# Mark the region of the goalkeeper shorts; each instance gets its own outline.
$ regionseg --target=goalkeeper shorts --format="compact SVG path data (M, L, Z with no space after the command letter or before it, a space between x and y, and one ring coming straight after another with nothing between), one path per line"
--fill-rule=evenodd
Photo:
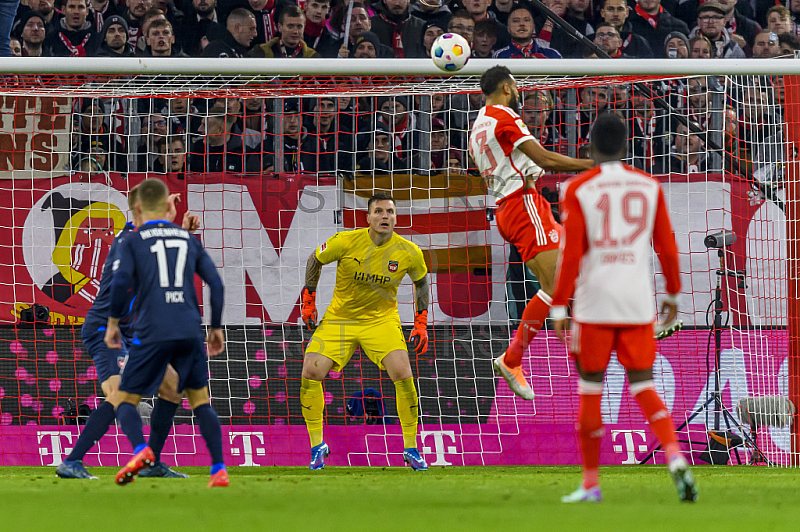
M521 188L498 201L496 216L498 230L503 239L512 244L518 249L524 262L528 261L541 252L559 248L561 225L556 222L552 213L551 204L533 188Z
M408 348L404 337L399 316L395 314L386 317L373 320L349 320L326 316L319 324L307 346L306 353L318 353L334 361L333 371L340 372L351 358L356 348L360 346L369 359L373 361L380 369L385 369L381 362L388 353L397 350L407 351Z
M615 350L617 358L621 365L627 369L634 370L643 370L652 368L655 360L656 350L653 323L641 325L603 325L579 323L573 320L570 344L570 350L572 357L576 359L582 370L588 373L596 373L605 370L610 360L611 352Z

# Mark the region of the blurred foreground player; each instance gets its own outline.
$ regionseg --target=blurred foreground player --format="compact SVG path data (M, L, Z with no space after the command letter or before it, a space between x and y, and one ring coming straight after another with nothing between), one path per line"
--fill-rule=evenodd
M132 334L131 325L134 300L130 301L127 314L119 323L124 342L121 349L111 350L104 344L104 339L111 298L110 290L113 273L111 266L116 259L120 244L141 222L136 215L135 207L139 192L135 186L128 194L128 206L133 215L133 223L127 223L116 237L109 250L103 270L97 295L82 327L82 343L93 358L105 399L90 415L72 451L56 470L57 476L67 479L98 479L86 471L82 463L83 457L106 432L115 418L114 409L119 405L119 390L120 377ZM170 365L159 388L157 399L151 415L151 431L149 443L154 452L156 464L141 473L143 477L188 478L185 474L172 470L160 461L160 454L169 432L181 396L177 391L178 375ZM198 218L187 211L183 221L183 227L192 233L199 226ZM168 219L175 219L174 203L180 197L176 194L169 197Z
M341 372L358 346L381 369L385 369L395 386L397 407L404 440L403 460L415 470L427 470L427 465L417 449L418 396L397 309L397 289L406 274L414 281L416 317L409 341L414 342L415 352L420 355L427 351L427 315L430 296L425 260L418 246L394 233L396 222L396 204L390 194L378 192L368 200L368 228L337 233L316 249L308 259L305 286L302 291L302 320L312 330L317 317L315 302L317 286L323 265L337 260L336 282L332 302L305 350L300 396L303 414L310 437L311 453L310 470L321 469L330 450L323 440L323 419L324 401L322 381L331 370Z
M155 463L154 451L144 443L141 418L136 408L143 395L150 394L162 379L168 365L172 365L179 377L177 390L185 393L212 458L210 486L228 486L228 476L223 460L220 422L209 401L207 360L203 348L201 320L194 283L195 272L206 282L210 290L211 322L207 338L208 356L215 356L224 350L224 338L221 328L224 288L215 266L198 239L182 228L165 219L168 212L168 192L165 184L158 179L146 179L139 185L136 212L143 223L121 243L119 254L112 266L114 273L111 290L111 305L105 338L106 345L113 349L121 348L120 318L125 314L128 288L132 287L137 300L135 332L120 383L120 403L116 410L116 418L134 448L134 456L116 476L116 483L123 485L133 481L140 470Z
M578 430L583 458L583 482L575 492L562 498L562 502L600 502L602 498L598 476L600 446L603 430L601 407L604 374L613 349L627 372L630 391L663 447L670 472L682 501L695 502L697 490L686 459L681 454L673 422L667 408L655 390L652 368L655 358L654 322L656 314L650 242L659 258L666 283L667 296L662 299L662 312L666 309L668 322L677 316L677 296L681 287L677 247L660 183L650 175L620 162L626 153L627 127L617 115L607 112L598 117L592 129L591 153L598 166L569 180L563 189L561 211L564 224L556 286L551 313L557 335L564 341L564 331L568 324L567 303L574 293L572 331L569 348L580 376L578 391L580 398Z
M504 377L513 393L525 399L533 399L534 394L525 378L521 365L522 354L543 325L549 312L559 245L560 226L553 217L550 203L537 192L535 183L545 170L560 172L575 172L591 168L594 163L589 159L574 159L545 149L531 134L519 114L519 98L516 82L507 67L495 66L485 72L480 79L481 90L486 97L486 105L480 111L470 134L469 151L487 185L488 190L497 200L496 215L498 230L504 239L517 247L525 264L536 276L541 288L524 309L519 327L506 351L494 361L495 371Z

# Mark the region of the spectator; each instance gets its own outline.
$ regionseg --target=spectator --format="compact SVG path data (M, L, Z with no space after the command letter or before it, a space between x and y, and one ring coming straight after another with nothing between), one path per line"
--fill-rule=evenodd
M553 99L549 90L535 90L526 94L523 103L521 117L533 137L544 147L549 150L565 154L567 146L557 126L552 123L551 117L554 106Z
M161 113L155 112L142 118L141 129L141 134L138 139L137 154L136 158L138 171L152 170L155 160L160 152L158 149L158 145L161 140L167 137L169 133L168 121Z
M278 29L281 37L275 37L267 43L254 47L250 52L250 57L265 58L321 57L318 53L307 45L302 39L305 23L305 15L299 7L291 5L283 8L279 16Z
M498 25L497 21L490 19L485 19L475 24L474 39L472 45L472 57L477 58L492 58L496 50Z
M182 32L185 25L185 15L183 11L179 9L174 5L173 0L153 0L153 9L159 9L167 20L171 23L177 44L175 46L180 49L180 43L184 42Z
M189 57L180 51L175 45L175 38L172 26L170 22L166 20L158 19L149 24L147 28L146 41L150 57Z
M691 38L689 42L690 44L690 58L712 58L712 45L709 39L702 35L698 35Z
M574 39L572 35L555 26L551 20L543 14L539 12L534 19L535 27L540 28L537 38L537 44L542 48L550 48L556 50L564 57L570 57L577 58L582 56L583 48L583 44ZM543 3L555 13L561 17L567 16L567 0L543 0Z
M240 136L231 135L232 122L225 120L225 116L208 116L200 128L201 138L192 144L188 160L188 167L190 172L219 172L242 173L245 167L246 150Z
M671 33L666 37L664 46L665 48L666 57L671 58L685 59L689 57L689 40L685 34L676 31Z
M354 7L360 5L366 9L368 19L376 14L371 7L372 0L368 0L364 2L349 0L333 0L333 5L327 26L334 37L340 40L344 39L344 34L346 27L346 18L348 11L348 6L352 1ZM351 23L351 35L352 33L352 21Z
M510 12L509 19L508 32L511 38L511 44L495 52L493 57L502 59L519 58L560 58L561 56L556 50L545 48L540 48L534 37L534 21L532 13L525 7L516 7Z
M605 22L612 24L617 30L622 40L622 52L630 57L643 58L649 58L653 57L653 52L648 43L643 37L632 32L632 28L628 18L630 10L626 0L606 0L600 12L601 16Z
M15 36L11 36L9 40L9 45L11 57L23 57L22 52L22 44L19 38Z
M255 17L251 12L243 8L236 8L228 16L226 23L226 29L222 38L209 43L207 47L202 51L201 57L218 57L239 58L246 57L249 52L251 43L257 34Z
M446 28L452 15L450 10L443 0L420 0L412 4L410 8L411 15L421 19L428 25L433 25L442 28Z
M357 173L371 173L375 175L384 175L391 174L395 172L403 172L407 171L407 164L392 153L392 136L388 127L379 122L376 127L368 143L367 148L368 153L359 159L356 166Z
M419 146L419 132L416 127L415 115L409 111L409 98L405 96L398 96L391 98L383 96L377 99L377 122L384 125L392 133L393 151L397 157L406 161Z
M257 34L253 41L252 45L258 45L265 44L279 35L279 31L277 26L278 18L283 7L295 4L290 0L241 0L243 7L247 8L255 17Z
M447 174L456 175L466 175L466 169L463 164L463 156L461 152L455 148L451 148L448 152Z
M603 22L598 25L596 33L594 35L594 42L597 46L608 54L611 58L626 58L631 57L622 52L622 40L618 31L615 26L607 22Z
M389 48L381 44L377 36L372 32L367 31L359 34L355 41L349 57L354 58L377 58L380 50L383 50L387 53L392 53Z
M263 98L250 98L245 100L243 121L244 131L244 143L250 149L256 149L261 145L265 137L265 132L267 128L267 122L264 110L264 102Z
M153 165L153 171L160 174L170 173L183 174L186 170L186 149L184 136L179 135L169 137L164 137L159 140L158 147L159 156L155 161ZM182 174L179 178L183 178Z
M410 14L409 9L409 0L383 0L375 7L376 13L371 19L372 27L371 31L377 35L381 43L392 48L396 58L425 58L425 51L423 45L423 29L425 24L423 20Z
M688 35L691 37L698 35L702 35L708 38L712 45L711 53L712 57L721 58L745 58L746 54L740 46L731 39L731 34L729 30L725 28L725 23L726 9L716 0L708 0L698 7L698 26Z
M800 49L800 39L792 33L783 33L778 36L781 57L788 58L793 58L797 55L794 53Z
M22 53L23 57L45 57L50 56L49 50L43 46L46 35L46 22L44 16L40 13L36 11L28 11L21 17L17 27L17 31L22 43Z
M469 43L473 42L475 23L468 12L464 10L457 10L452 16L448 24L447 32L458 34L465 38Z
M427 58L431 56L431 50L433 42L441 35L444 34L443 26L439 26L433 23L426 23L423 34L423 44ZM476 57L474 46L472 52L472 57Z
M97 54L98 56L115 57L130 57L134 56L134 50L128 41L128 27L127 22L121 15L112 15L104 22L103 31L103 43L100 47Z
M184 135L188 133L190 129L190 121L192 117L197 118L198 112L197 108L192 105L189 98L177 97L179 98L171 98L167 100L167 104L161 109L161 113L167 120L169 129L168 132L171 135Z
M499 24L507 25L509 16L512 9L518 5L514 0L494 0L488 9L488 12L492 13ZM476 23L480 21L476 21Z
M371 28L372 24L366 8L359 2L354 2L351 17L350 30L347 47L345 47L343 37L336 42L338 46L335 54L330 55L330 51L326 51L326 57L354 57L356 38L366 32L371 32ZM380 43L378 38L378 45L375 49L375 57L386 58L395 58L394 53L391 48ZM377 39L377 35L370 33L372 35Z
M654 101L639 94L634 94L632 98L632 119L629 128L631 134L629 156L632 160L632 165L648 172L653 172L654 164L668 152L669 129L667 120L655 114Z
M59 22L62 16L60 12L56 11L54 5L54 0L28 0L28 4L31 10L41 14L45 23L45 31L46 35L53 31L55 31L60 27Z
M774 5L766 12L767 22L767 29L773 32L779 36L784 33L789 33L793 32L793 24L791 11L782 5Z
M201 45L201 39L210 31L208 24L212 23L219 24L221 20L217 12L217 0L192 0L191 4L193 9L185 18L185 27L182 33L183 41L181 45L182 50L191 56L195 56L202 50ZM210 41L217 37L207 39Z
M145 42L144 29L145 15L152 4L152 0L126 0L127 10L124 15L128 22L128 27L129 43L133 46L135 50L140 51L145 49Z
M114 15L123 15L123 10L116 2L109 0L90 0L89 7L89 19L93 26L93 30L97 33L102 33L105 26L105 20Z
M306 0L303 9L306 16L306 21L303 39L310 47L316 50L325 49L329 49L335 44L337 40L326 26L327 18L330 8L330 0Z
M148 48L147 38L149 27L156 20L164 21L168 20L163 11L160 8L150 7L141 18L140 33L140 37L137 42L135 51L139 55L144 55ZM170 22L172 36L176 37L175 27ZM178 50L180 46L173 46Z
M52 52L53 56L64 57L81 57L94 56L101 43L101 36L92 30L92 25L87 19L88 13L87 0L66 0L64 7L64 17L60 20L58 29L45 38L45 44Z
M722 172L722 160L719 154L705 148L705 143L698 134L690 133L688 127L683 124L679 124L674 140L675 153L667 158L659 158L660 163L654 169L653 173L660 174L676 173L687 174L691 173Z
M731 35L740 35L745 41L748 47L752 47L756 35L761 29L760 25L755 21L739 12L737 5L737 0L713 0L718 3L724 12L725 18L725 27ZM695 27L698 23L698 19L699 13L698 8L700 4L705 2L699 0L686 0L679 4L675 12L676 16L685 21L689 27Z
M567 0L567 9L564 20L579 31L584 35L590 38L594 35L594 30L591 23L587 18L587 11L589 11L591 0Z
M755 38L752 51L752 58L771 58L778 57L781 53L778 36L774 33L768 30L762 30Z
M84 156L91 153L91 147L99 141L105 146L105 153L109 155L109 164L105 168L120 172L127 172L127 156L124 148L120 142L111 138L105 119L107 115L99 100L84 99L81 106L81 131L79 147L80 153Z
M301 119L300 108L300 101L293 99L286 99L284 103L281 133L277 140L282 143L282 153L283 163L280 169L273 164L274 158L271 149L276 139L274 134L268 134L264 142L264 146L261 151L264 155L262 164L268 169L280 173L286 172L291 173L313 171L313 169L307 169L305 164L315 161L315 154L302 153L302 147L307 135Z
M302 156L304 160L304 170L308 172L327 173L335 173L339 171L354 171L354 151L352 133L337 124L337 114L338 104L335 97L322 97L314 100L314 111L310 118L305 125L306 135L302 145Z
M630 16L631 29L633 33L640 35L646 39L653 53L662 56L664 48L663 44L666 36L676 30L685 34L689 34L689 29L683 21L673 16L661 7L661 0L639 0L634 9L635 13Z

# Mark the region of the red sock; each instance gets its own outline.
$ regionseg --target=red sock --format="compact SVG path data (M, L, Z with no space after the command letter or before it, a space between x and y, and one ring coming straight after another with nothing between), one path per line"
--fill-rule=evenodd
M603 384L588 382L581 380L579 384L579 422L578 430L583 460L583 489L589 489L599 484L599 462L600 446L603 434L603 427L601 411L601 404Z
M641 383L635 383L630 386L632 394L639 404L642 411L666 454L668 461L680 453L675 427L667 407L656 392L652 381L646 381Z
M549 313L552 300L550 296L540 289L526 306L523 312L520 325L507 349L504 360L506 365L510 367L520 366L523 353L543 325Z

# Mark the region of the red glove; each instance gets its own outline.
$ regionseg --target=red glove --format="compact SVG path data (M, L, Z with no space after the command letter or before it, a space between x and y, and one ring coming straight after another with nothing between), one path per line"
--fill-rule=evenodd
M307 326L309 330L313 330L316 326L317 317L316 300L316 291L310 291L309 288L304 286L301 293L301 316L303 323Z
M409 337L408 341L413 343L416 354L424 354L427 350L428 343L427 320L428 310L424 310L416 313L414 325Z

